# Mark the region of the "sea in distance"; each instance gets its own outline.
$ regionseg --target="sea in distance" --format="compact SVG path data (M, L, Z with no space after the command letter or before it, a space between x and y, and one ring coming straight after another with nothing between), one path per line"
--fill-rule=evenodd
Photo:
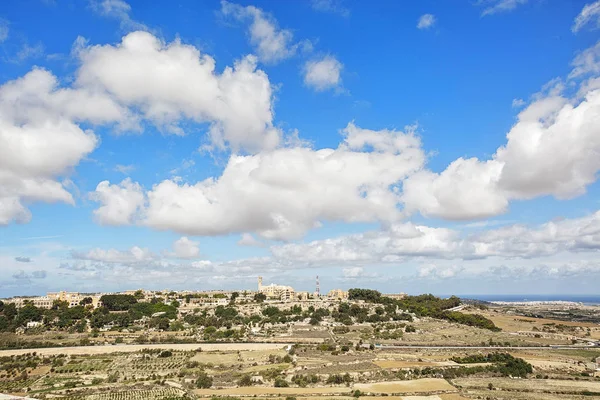
M551 294L519 295L481 294L476 295L463 295L457 296L466 299L473 299L491 302L495 301L508 302L526 302L549 301L565 301L582 303L588 305L600 305L600 295L577 295Z

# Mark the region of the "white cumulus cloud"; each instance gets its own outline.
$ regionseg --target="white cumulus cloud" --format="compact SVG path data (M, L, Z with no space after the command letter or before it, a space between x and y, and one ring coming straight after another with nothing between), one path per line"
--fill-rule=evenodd
M96 222L102 225L125 225L131 223L143 205L145 200L142 187L137 183L132 182L130 178L127 178L117 185L112 185L107 181L103 181L98 184L95 191L90 194L90 199L102 203L102 206L94 210L94 214Z
M33 202L64 202L73 205L74 199L67 189L67 182L63 180L79 162L94 150L98 144L98 139L93 131L81 129L77 122L107 123L116 119L125 119L126 111L106 96L98 95L84 89L60 88L56 77L46 70L36 68L21 78L6 83L0 86L0 225L5 225L13 221L20 222L28 222L31 217L26 205Z
M243 233L254 232L267 239L290 239L300 237L310 229L319 226L321 220L353 222L386 221L401 218L397 207L399 192L394 186L423 166L425 158L419 138L409 129L406 133L397 131L374 131L360 128L350 122L344 131L344 139L337 149L314 150L307 147L282 148L249 156L232 155L221 176L190 184L167 179L153 186L145 195L147 204L133 221L160 230L171 230L188 235L217 235L235 232ZM141 201L138 188L131 183L118 185L102 182L93 197L102 204L95 216L118 215L118 221L130 221ZM107 194L115 192L119 199L135 199L133 208L128 200L111 201Z
M468 159L460 158L454 161L442 172L421 171L408 178L404 183L402 199L408 212L419 211L422 215L452 219L469 219L493 216L507 211L510 199L530 199L541 196L549 195L559 199L569 199L585 193L587 186L596 181L600 165L600 86L585 81L580 86L579 92L572 99L561 94L561 84L552 86L546 94L538 94L535 100L519 113L517 121L508 133L506 144L498 148L490 160ZM598 69L597 58L586 55L591 52L595 54L596 46L579 55L574 62L574 68L570 78L594 72Z
M326 56L321 59L308 61L304 67L304 83L308 86L318 91L322 91L333 88L338 88L341 84L341 72L344 66L334 57L330 56Z
M197 258L200 256L200 252L199 243L188 238L184 236L174 242L173 246L174 254L177 258L188 259Z
M249 56L238 61L233 68L228 67L219 75L215 70L215 59L202 53L193 46L184 44L177 40L171 43L165 43L148 32L137 31L129 34L117 45L102 45L83 47L78 53L82 64L77 73L76 85L106 92L121 104L140 110L142 116L164 130L177 134L184 134L178 123L182 120L188 119L199 123L206 122L210 123L209 135L213 146L223 149L227 144L235 151L241 150L253 151L277 146L280 138L280 131L273 126L272 89L267 76L264 72L256 69L256 58Z

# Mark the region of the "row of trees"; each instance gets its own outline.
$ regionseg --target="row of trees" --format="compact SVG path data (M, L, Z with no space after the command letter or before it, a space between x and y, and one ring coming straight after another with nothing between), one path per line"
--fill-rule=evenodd
M380 304L384 307L386 314L392 317L397 308L411 312L418 316L430 317L495 331L501 330L489 319L479 314L467 314L455 311L447 311L460 305L460 298L454 296L444 299L428 294L416 296L407 296L402 299L394 299L383 296L377 290L363 289L349 289L349 300L362 300L366 302Z
M100 298L102 306L95 309L91 306L92 298L84 298L78 306L70 307L68 302L56 300L50 309L38 308L30 302L25 302L24 306L18 309L13 303L4 303L0 301L0 332L14 332L17 328L26 326L30 322L41 322L44 327L39 329L64 329L75 332L86 332L89 319L91 328L100 328L109 323L119 327L130 327L135 321L145 317L150 317L155 314L160 314L160 316L149 320L149 326L167 330L170 326L170 321L177 318L177 306L162 303L159 299L155 299L151 302L145 303L139 303L135 297L130 295L105 295Z
M24 306L18 309L13 303L4 303L0 301L0 332L14 332L17 328L25 326L30 322L41 322L47 328L54 328L65 329L80 332L84 332L87 326L86 318L91 317L91 306L83 304L71 308L67 302L56 300L50 310L36 307L30 302L25 302Z

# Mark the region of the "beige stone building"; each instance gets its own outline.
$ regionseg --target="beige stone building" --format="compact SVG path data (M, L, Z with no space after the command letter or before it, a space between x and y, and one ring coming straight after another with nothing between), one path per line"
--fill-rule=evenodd
M386 294L382 294L383 297L391 298L392 299L399 300L403 299L408 296L406 295L408 294L404 293L400 292L402 293Z
M35 307L49 309L53 306L54 301L62 301L67 302L69 307L74 307L79 305L84 298L89 297L92 299L92 305L94 308L98 307L101 295L89 295L73 292L59 291L61 292L49 292L46 296L30 297L17 297L4 301L7 303L13 303L18 309L24 306L27 301L31 302Z
M38 297L17 297L5 300L5 303L11 304L10 303L14 304L18 308L22 308L27 302L31 302L35 307L46 309L50 309L53 303L53 299L46 296L40 296Z
M263 294L272 299L278 299L282 301L291 301L295 300L295 291L292 287L288 286L278 285L273 283L264 287L262 277L258 276L258 292Z
M330 290L327 296L328 300L347 300L348 298L348 292L341 289L332 289L334 290Z

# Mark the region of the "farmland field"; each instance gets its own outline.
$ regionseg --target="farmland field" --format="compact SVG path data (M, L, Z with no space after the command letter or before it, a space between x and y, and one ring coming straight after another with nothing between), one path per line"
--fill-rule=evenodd
M424 379L406 381L394 381L364 384L358 384L354 385L355 388L365 392L393 394L427 392L450 391L456 391L456 388L443 379L426 378Z
M497 321L505 330L490 330L427 317L414 317L408 324L405 320L380 323L360 323L348 326L293 324L271 326L258 342L235 341L214 343L202 342L170 344L159 341L176 337L163 332L146 337L144 344L132 342L140 334L133 332L106 332L98 335L99 345L6 350L0 351L0 392L46 400L169 400L210 399L214 397L259 398L266 400L280 400L291 397L301 400L352 400L362 397L379 400L554 399L582 399L600 393L600 377L595 377L600 348L581 342L569 348L539 348L550 343L571 344L570 334L576 333L582 337L591 337L596 327L581 323L558 325L557 320L528 318L485 309L482 313ZM79 336L66 334L65 343L71 343ZM402 345L426 345L422 348L409 348ZM58 340L58 333L48 333L54 340ZM233 332L224 327L219 332ZM399 346L376 346L387 343ZM379 339L391 335L395 339ZM114 344L104 344L113 339Z

